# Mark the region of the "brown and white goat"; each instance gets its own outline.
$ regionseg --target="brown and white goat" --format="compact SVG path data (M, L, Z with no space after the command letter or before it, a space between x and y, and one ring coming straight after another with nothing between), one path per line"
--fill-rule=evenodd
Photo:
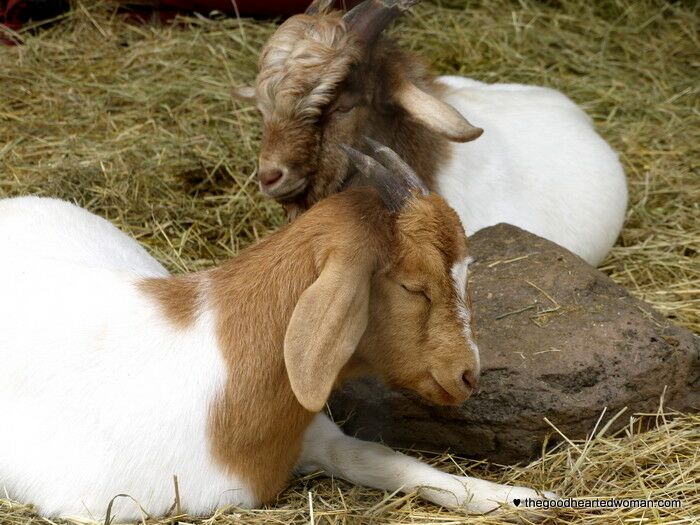
M416 185L415 175L396 177L406 169L384 149L376 154L396 173L348 148L360 171L374 177L377 188L354 188L321 201L293 223L215 269L172 277L137 243L103 219L64 201L31 197L0 200L0 237L4 249L0 264L0 403L10 424L0 432L0 485L12 498L35 503L43 514L100 517L113 497L126 493L150 514L166 514L173 501L172 476L179 478L181 510L202 516L225 504L253 506L272 501L295 470L316 470L388 491L413 491L438 504L475 513L487 512L518 498L537 498L535 491L444 473L387 447L346 436L321 411L334 385L353 375L374 374L391 385L409 388L440 405L462 403L475 388L479 372L478 353L472 337L466 296L467 242L457 214L439 197ZM111 510L122 520L139 518L139 507L123 498Z
M258 175L262 191L282 203L293 213L340 189L353 170L336 145L343 142L360 149L363 135L388 145L406 160L428 187L442 195L457 212L469 233L500 222L512 223L566 247L594 265L605 257L622 227L628 197L624 173L615 153L593 128L587 115L563 94L547 88L515 84L487 84L463 77L449 76L435 78L420 59L399 49L390 39L380 37L386 25L418 0L366 0L344 15L330 9L331 0L316 0L306 13L289 18L272 35L261 51L255 88L238 89L238 96L256 101L264 121ZM472 126L462 115L468 115L482 127Z

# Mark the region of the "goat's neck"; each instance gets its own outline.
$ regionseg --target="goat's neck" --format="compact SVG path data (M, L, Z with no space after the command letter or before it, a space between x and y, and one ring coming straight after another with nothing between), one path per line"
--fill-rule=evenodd
M212 401L208 431L211 453L228 473L245 482L258 502L270 501L284 486L300 454L304 431L314 416L298 403L291 389L284 363L283 344L286 328L299 296L314 281L316 274L310 237L292 226L270 237L220 266L207 271L168 278L147 279L142 284L142 290L157 301L173 326L181 330L194 326L199 311L204 308L213 313L215 320L215 335L226 366L226 383L222 392Z
M149 286L171 321L182 329L196 321L196 312L204 307L215 315L215 334L226 365L227 377L225 387L211 406L209 432L212 453L225 469L247 482L258 502L269 501L283 488L301 452L303 435L314 414L304 409L293 394L285 366L283 345L287 326L300 296L318 277L321 265L329 249L369 250L378 254L388 242L387 215L375 191L365 188L357 188L329 197L286 227L217 268L196 274L149 281Z
M317 277L309 239L285 229L208 274L212 306L217 313L217 337L228 368L228 381L223 393L213 408L209 428L213 451L218 461L238 477L248 482L259 501L269 501L284 487L301 452L303 433L314 416L299 404L291 389L284 362L283 343L288 323L299 296Z

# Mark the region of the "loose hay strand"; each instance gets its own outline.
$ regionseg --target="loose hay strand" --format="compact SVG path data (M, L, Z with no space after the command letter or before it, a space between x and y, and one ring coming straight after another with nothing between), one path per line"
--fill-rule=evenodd
M276 26L273 22L181 16L174 23L152 27L129 24L110 2L82 1L48 29L2 33L24 45L0 49L0 196L35 194L69 199L108 219L139 240L170 269L179 272L205 268L232 255L285 223L281 208L258 192L253 170L261 131L256 109L231 100L230 90L253 80L257 51ZM630 203L622 236L602 267L612 278L680 324L700 333L700 146L698 82L698 11L692 2L665 3L646 0L531 2L445 0L417 6L392 32L404 45L425 55L440 73L464 74L488 82L529 82L564 90L592 116L599 131L620 154L628 176ZM641 420L632 417L628 426L614 437L592 432L587 441L557 444L529 466L505 467L443 455L428 458L441 469L550 490L566 488L562 496L679 498L682 508L558 512L557 523L696 523L700 512L700 416L654 413L659 426L643 434ZM310 493L316 524L465 523L465 516L426 504L413 495L394 496L313 474L295 481L270 508L249 510L226 507L207 517L180 516L176 522L198 524L310 523ZM69 523L37 517L30 506L0 498L0 523L10 525ZM502 523L500 516L468 518L474 524ZM172 518L146 520L151 524L172 523Z

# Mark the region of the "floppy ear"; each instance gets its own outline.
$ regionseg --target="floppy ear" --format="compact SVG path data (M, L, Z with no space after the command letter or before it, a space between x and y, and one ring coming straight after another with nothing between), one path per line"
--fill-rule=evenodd
M244 102L248 102L252 103L256 102L255 88L251 86L241 86L232 90L232 96L236 99Z
M371 269L369 262L343 260L336 256L331 256L315 282L303 292L295 308L286 332L284 343L284 358L292 389L300 404L310 411L317 412L322 409L329 396L339 372L354 352L367 326Z
M483 129L474 126L467 121L454 107L423 91L412 83L406 80L401 85L395 94L396 102L411 115L414 119L433 131L452 141L459 142L466 142L476 139L483 133Z

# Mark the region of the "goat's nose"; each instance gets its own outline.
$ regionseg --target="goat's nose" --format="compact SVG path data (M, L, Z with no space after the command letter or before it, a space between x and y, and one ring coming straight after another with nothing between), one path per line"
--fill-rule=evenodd
M258 177L260 181L263 186L270 186L282 179L283 175L283 171L278 168L271 168L258 171Z
M478 378L473 371L467 369L462 375L462 379L467 386L473 391L476 392L478 388Z

